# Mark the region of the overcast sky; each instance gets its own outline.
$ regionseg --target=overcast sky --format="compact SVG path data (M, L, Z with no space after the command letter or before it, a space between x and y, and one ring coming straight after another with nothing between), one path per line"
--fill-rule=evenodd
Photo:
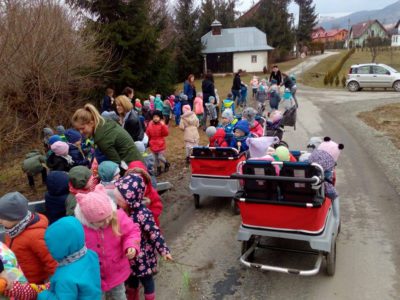
M389 5L398 1L399 0L314 0L316 7L317 13L324 15L340 16L348 14L362 10L371 10L384 8L385 6ZM258 1L246 0L240 0L239 11L245 11L251 7L253 3ZM297 14L299 10L292 3L290 11Z

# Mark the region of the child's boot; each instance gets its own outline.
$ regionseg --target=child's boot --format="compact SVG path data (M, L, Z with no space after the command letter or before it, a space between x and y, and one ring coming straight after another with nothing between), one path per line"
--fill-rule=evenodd
M131 288L127 287L126 290L126 292L127 300L139 300L140 298L139 292L139 288Z
M144 294L145 298L145 300L155 300L155 293L150 293L152 294Z
M164 168L164 172L168 172L169 171L170 163L168 162L166 162Z

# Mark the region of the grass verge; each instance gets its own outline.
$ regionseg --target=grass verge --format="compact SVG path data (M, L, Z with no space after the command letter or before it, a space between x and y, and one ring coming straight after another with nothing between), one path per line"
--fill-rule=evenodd
M400 149L400 133L399 129L400 125L400 103L394 103L392 104L384 105L376 108L371 111L359 113L358 117L370 126L383 133L390 138L396 147Z

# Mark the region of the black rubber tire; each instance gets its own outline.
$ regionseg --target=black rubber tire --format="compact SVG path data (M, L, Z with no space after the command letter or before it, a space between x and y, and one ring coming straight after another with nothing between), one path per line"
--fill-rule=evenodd
M233 197L231 200L231 205L230 203L232 213L234 214L232 215L236 215L240 214L240 211L238 206L235 200L234 199Z
M200 207L200 195L196 194L193 195L194 199L194 203L195 209L199 209Z
M330 254L329 252L326 256L326 272L328 276L334 276L336 267L336 240L333 240L332 242Z
M394 82L393 87L394 88L396 92L400 92L400 81L398 80Z
M359 91L360 86L358 82L354 81L352 81L348 83L347 88L350 92L354 92Z

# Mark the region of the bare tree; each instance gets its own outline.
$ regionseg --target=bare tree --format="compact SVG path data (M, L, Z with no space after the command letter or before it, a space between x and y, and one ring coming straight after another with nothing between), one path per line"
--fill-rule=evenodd
M95 86L97 77L106 72L109 52L97 42L95 34L87 32L81 28L81 20L78 15L55 0L2 0L0 4L0 29L2 33L0 37L0 100L0 154L12 144L32 143L32 139L37 140L43 127L47 124L53 125L60 124L69 125L70 116L74 109L88 100L89 91Z

